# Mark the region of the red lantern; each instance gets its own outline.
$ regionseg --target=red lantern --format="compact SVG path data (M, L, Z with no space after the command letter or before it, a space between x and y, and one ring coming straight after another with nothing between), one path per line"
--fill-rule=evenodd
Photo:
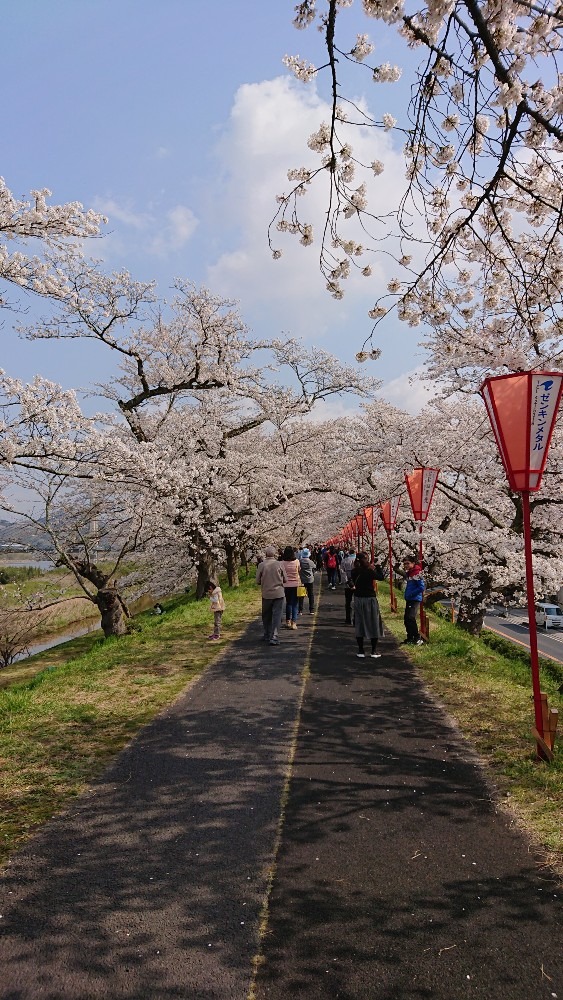
M436 468L426 467L415 468L410 474L405 474L405 478L414 518L417 521L422 522L426 521L440 470Z
M385 529L388 533L394 529L396 525L397 516L401 498L398 496L385 503L380 505L381 516Z
M563 374L559 372L529 372L499 376L485 380L480 391L485 402L500 454L511 489L520 492L537 491L540 487L563 387Z
M559 372L527 372L487 378L480 391L485 402L493 431L510 488L522 495L523 524L530 645L530 654L538 757L549 756L551 749L545 740L546 732L542 710L536 628L531 536L530 493L539 490L547 459L549 445L555 424L563 387L563 374Z

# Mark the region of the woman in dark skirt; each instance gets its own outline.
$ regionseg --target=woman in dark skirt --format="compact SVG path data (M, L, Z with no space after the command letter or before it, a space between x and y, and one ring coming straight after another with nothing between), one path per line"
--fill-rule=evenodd
M358 648L357 658L365 658L364 645L364 640L368 638L371 642L371 658L380 658L381 654L377 652L377 643L382 634L381 618L375 588L377 578L366 553L361 553L358 557L359 567L352 570L352 575L355 627L355 631Z

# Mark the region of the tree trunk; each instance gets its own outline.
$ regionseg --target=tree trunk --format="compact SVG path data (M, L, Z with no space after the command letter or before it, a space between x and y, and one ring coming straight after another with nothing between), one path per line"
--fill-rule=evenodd
M240 559L241 565L245 571L245 577L248 577L249 573L249 570L246 546L241 550Z
M203 551L199 553L197 561L197 572L196 599L201 599L205 593L205 585L207 581L214 578L216 569L216 565L214 560L208 551Z
M100 611L101 615L101 626L105 637L114 636L120 636L126 634L128 630L128 624L124 605L115 585L99 590L96 596L96 604Z
M240 554L239 549L236 543L232 544L228 543L225 546L227 569L228 582L230 587L235 588L239 587L239 574Z
M482 629L486 608L490 601L491 589L491 579L488 573L483 570L478 575L476 589L470 594L461 596L457 622L458 627L478 637Z
M128 621L129 613L126 605L119 593L116 580L109 577L95 565L85 562L77 562L69 567L94 585L97 591L96 595L90 598L101 613L101 626L105 637L125 635L128 631Z

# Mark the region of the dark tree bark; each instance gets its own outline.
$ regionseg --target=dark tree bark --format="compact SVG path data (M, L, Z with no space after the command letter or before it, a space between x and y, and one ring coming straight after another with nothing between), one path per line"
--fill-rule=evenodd
M237 543L227 543L225 545L227 572L229 586L233 588L239 587L239 576L240 552Z
M482 630L485 611L487 605L490 601L492 586L491 578L486 570L481 570L477 577L477 586L470 595L462 595L457 620L458 627L471 634L478 636Z
M123 599L119 593L116 580L103 573L98 567L86 562L76 562L76 567L81 576L93 584L97 592L92 601L100 611L101 617L101 626L105 637L125 635L128 631L128 623L129 611Z
M248 577L249 571L247 556L247 552L245 546L241 551L240 557L241 565L244 569L245 573L245 577Z
M205 585L207 581L214 578L216 570L216 566L215 561L209 552L205 551L200 551L196 561L197 567L196 599L200 600L204 595L205 591Z

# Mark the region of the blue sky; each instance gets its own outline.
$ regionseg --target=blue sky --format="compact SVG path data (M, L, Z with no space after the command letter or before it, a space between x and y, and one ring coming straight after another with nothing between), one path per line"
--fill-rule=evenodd
M314 29L301 33L292 28L293 0L81 0L5 0L3 12L3 73L7 98L3 103L1 173L15 196L26 196L32 187L50 187L55 202L77 200L110 216L105 237L91 249L110 269L127 268L140 279L157 279L160 294L166 295L175 275L185 276L222 294L239 299L242 315L256 336L298 335L350 361L370 328L366 312L392 275L387 261L372 261L374 278L353 280L342 303L330 299L316 265L317 250L285 240L280 262L270 260L265 229L275 210L275 195L287 188L286 169L316 160L306 149L306 138L325 117L322 84L307 87L292 80L281 61L286 52L314 60L322 39ZM2 366L11 374L29 379L37 372L74 387L103 377L108 358L97 345L18 342L5 313L3 333L8 355ZM419 392L406 386L405 374L421 363L417 332L392 319L379 340L384 355L368 372L394 384L386 395L399 406ZM387 162L376 198L387 206L401 182L400 140L379 134L362 139L364 155ZM373 109L403 118L409 91L403 83L373 87L366 72L365 83L355 76L354 95L361 101L365 94ZM365 22L358 0L355 9L345 12L350 45L357 31L369 31L376 44L375 61L404 62L404 53L390 35L377 40L378 22ZM312 218L321 211L321 192L311 204Z

